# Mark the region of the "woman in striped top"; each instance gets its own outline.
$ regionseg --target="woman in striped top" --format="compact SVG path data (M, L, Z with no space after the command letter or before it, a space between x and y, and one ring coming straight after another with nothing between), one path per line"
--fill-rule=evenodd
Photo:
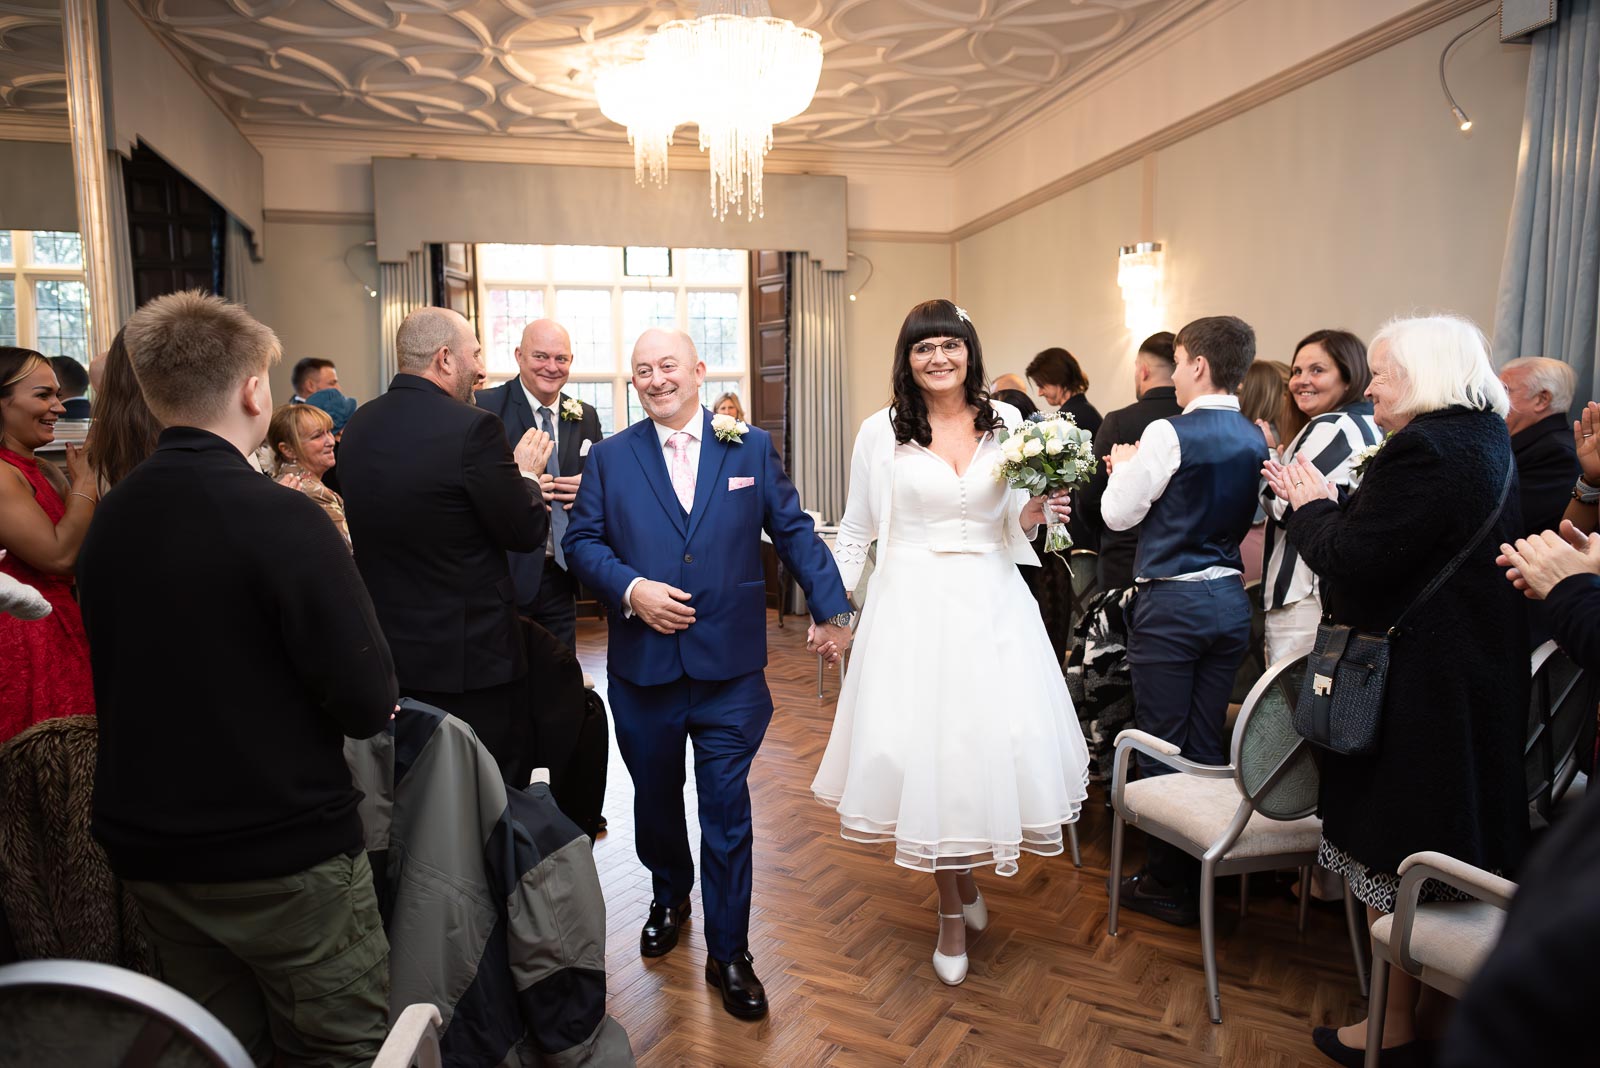
M1338 487L1353 490L1357 477L1352 470L1357 452L1379 440L1371 403L1363 398L1370 380L1366 349L1359 337L1341 330L1318 330L1296 345L1289 387L1291 397L1308 422L1281 451L1280 462L1287 463L1304 455ZM1262 589L1265 618L1265 664L1311 652L1322 611L1318 578L1286 538L1284 523L1289 507L1268 488L1261 494L1268 519Z

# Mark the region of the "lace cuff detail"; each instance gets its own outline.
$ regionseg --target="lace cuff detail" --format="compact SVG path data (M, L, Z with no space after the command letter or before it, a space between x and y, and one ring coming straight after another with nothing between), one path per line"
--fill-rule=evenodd
M871 543L862 543L841 539L836 540L833 547L835 561L840 571L844 586L848 590L853 590L866 564Z

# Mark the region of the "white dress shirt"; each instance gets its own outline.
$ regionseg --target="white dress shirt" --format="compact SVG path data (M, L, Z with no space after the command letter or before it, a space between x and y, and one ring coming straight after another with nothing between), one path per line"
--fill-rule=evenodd
M560 425L560 396L550 405L543 404L527 387L519 376L516 380L530 406L533 416L533 427L543 430L543 425L540 415L541 408L549 408L551 413L553 455L559 455ZM546 557L554 557L554 523L552 522L547 536ZM539 483L541 475L548 472L531 473L524 471L523 475ZM546 505L551 509L562 506L550 500Z
M687 433L691 439L687 450L690 469L698 476L703 418L692 418L680 431L652 420L663 452L663 460L667 467L670 476L672 459L668 441L676 433ZM624 593L622 611L624 618L632 618L631 596L635 587L644 580L642 576L631 581Z
M1119 531L1128 530L1140 523L1165 490L1182 463L1179 439L1170 419L1159 419L1150 423L1142 434L1136 455L1132 460L1116 465L1111 474L1101 502L1102 517L1109 528ZM1237 396L1225 394L1208 394L1195 399L1183 409L1184 414L1203 408L1239 411ZM1201 581L1241 574L1238 569L1215 566L1197 572L1173 576L1170 581Z

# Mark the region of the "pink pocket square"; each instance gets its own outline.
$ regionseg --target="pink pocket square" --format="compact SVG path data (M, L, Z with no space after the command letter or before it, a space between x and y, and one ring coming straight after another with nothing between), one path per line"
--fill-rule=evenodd
M728 489L731 491L752 487L755 482L754 477L730 477L728 483Z

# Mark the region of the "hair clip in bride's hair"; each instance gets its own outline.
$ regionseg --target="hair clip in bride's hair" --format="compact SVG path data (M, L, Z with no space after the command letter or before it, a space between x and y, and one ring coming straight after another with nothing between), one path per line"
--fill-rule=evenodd
M971 321L969 314L961 307L951 302L952 306L959 318L971 326Z

